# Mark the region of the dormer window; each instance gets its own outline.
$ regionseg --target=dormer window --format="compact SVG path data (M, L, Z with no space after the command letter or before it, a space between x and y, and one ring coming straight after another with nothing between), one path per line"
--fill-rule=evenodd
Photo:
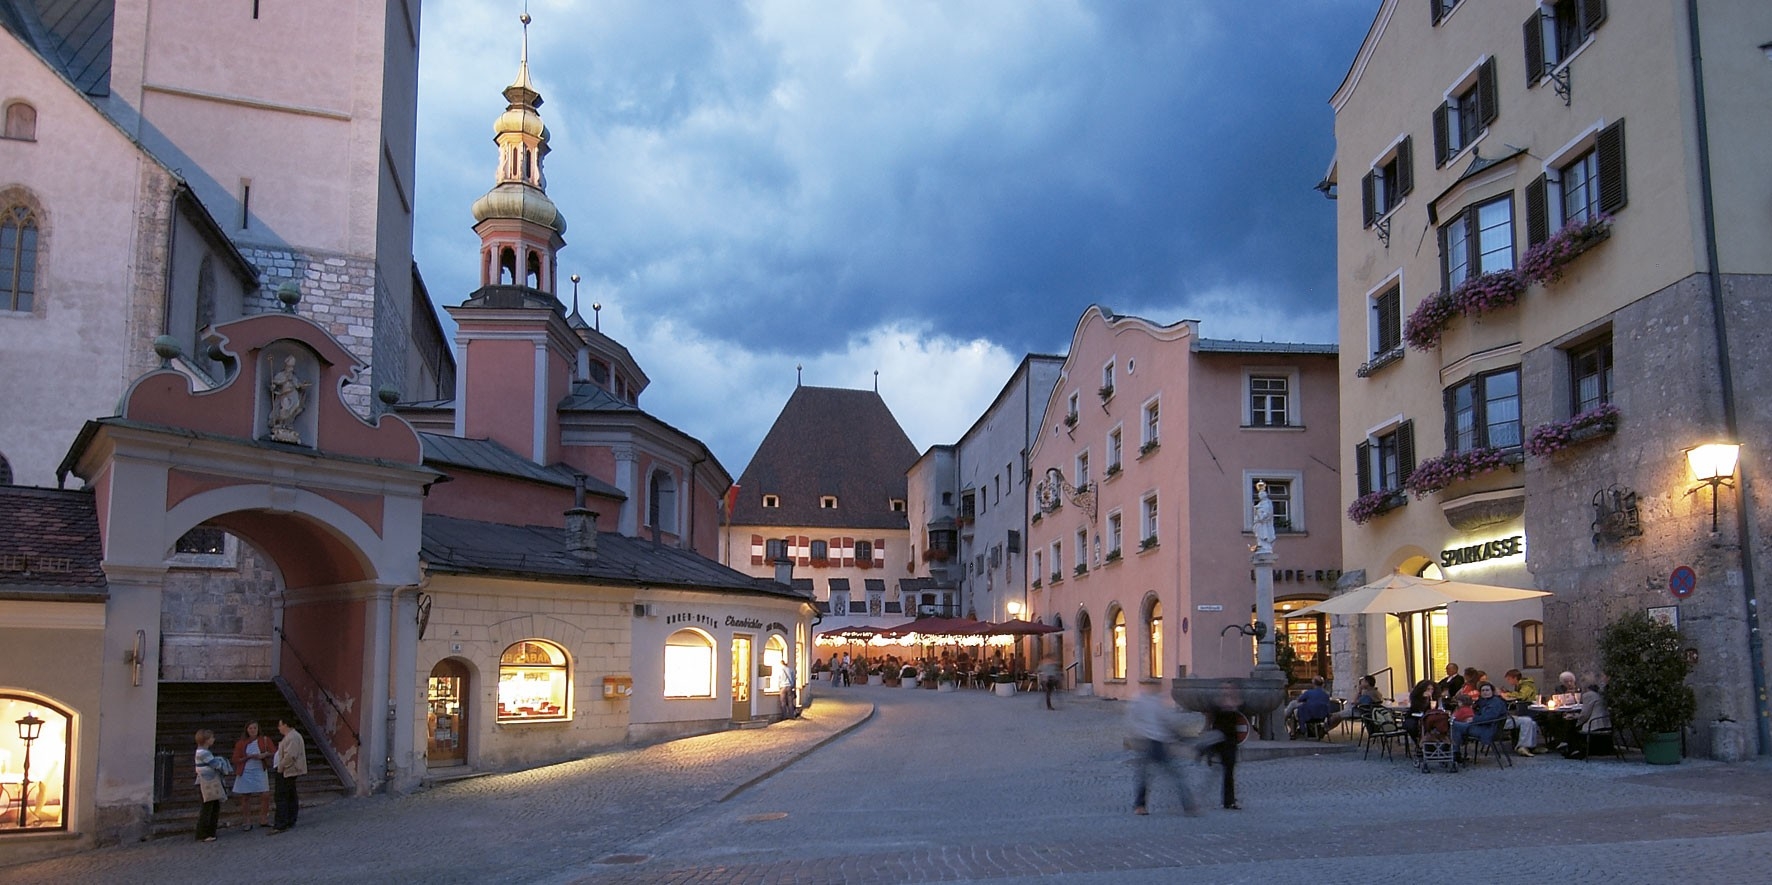
M892 498L889 503L890 511L895 512L902 513L906 511L906 503L904 499Z
M837 497L830 495L820 496L819 503L820 509L837 509Z
M780 507L780 500L779 495L767 494L762 496L762 506L767 509L776 509Z

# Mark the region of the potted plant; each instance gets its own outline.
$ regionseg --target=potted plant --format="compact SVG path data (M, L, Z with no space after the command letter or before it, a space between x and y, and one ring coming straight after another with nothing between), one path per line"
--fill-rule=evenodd
M1007 672L999 672L993 678L993 691L996 695L1006 697L1013 696L1017 690L1014 676Z
M935 663L926 661L922 666L919 676L919 686L928 689L936 689L939 672L939 668Z
M1606 702L1615 724L1627 726L1642 736L1645 760L1651 764L1676 764L1680 761L1680 732L1696 714L1695 692L1684 683L1690 669L1677 629L1638 610L1618 618L1603 630L1599 644L1603 671L1610 677L1605 689Z
M957 672L952 665L941 668L937 676L937 691L950 692L957 690Z
M918 671L916 667L910 663L906 663L900 668L899 673L901 687L913 689L917 687L918 681Z

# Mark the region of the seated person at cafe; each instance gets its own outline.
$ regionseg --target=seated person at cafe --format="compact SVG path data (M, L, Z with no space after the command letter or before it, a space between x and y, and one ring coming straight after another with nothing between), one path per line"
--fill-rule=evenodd
M1465 677L1461 674L1460 669L1456 663L1447 663L1445 670L1445 677L1438 682L1438 690L1440 698L1450 698L1458 694L1465 686Z
M1508 719L1507 702L1499 696L1494 686L1487 682L1478 683L1478 699L1472 710L1470 718L1461 721L1456 718L1453 724L1453 738L1455 745L1461 748L1467 736L1484 743L1494 740L1499 730L1504 727Z
M1313 677L1311 687L1301 692L1299 696L1287 704L1285 711L1285 719L1289 724L1291 737L1301 733L1309 734L1311 725L1322 724L1326 730L1327 722L1334 713L1334 703L1323 687L1324 681L1321 676Z
M1573 723L1581 707L1581 688L1573 672L1565 671L1560 674L1557 692L1550 698L1547 711L1540 721L1545 743L1552 750L1562 750L1569 741L1573 731Z
M1611 721L1600 686L1596 683L1588 686L1581 696L1581 709L1574 719L1574 729L1588 736L1587 744L1590 751L1593 745L1599 738L1595 732L1605 732L1605 740L1598 743L1603 753L1612 746L1610 740ZM1563 755L1567 758L1579 759L1588 756L1583 748L1570 744L1564 746Z
M1362 716L1373 707L1384 705L1384 695L1377 689L1374 677L1369 675L1359 677L1353 703L1344 707L1341 711L1332 714L1327 721L1327 727L1334 727L1344 720Z
M1516 754L1530 757L1536 752L1549 752L1546 748L1538 748L1539 730L1537 722L1530 716L1529 707L1539 700L1535 682L1516 668L1509 670L1503 675L1510 689L1502 693L1512 709L1511 722L1519 730L1519 738L1516 744Z
M1409 696L1409 715L1403 719L1402 726L1413 737L1418 738L1422 717L1437 706L1439 685L1430 679L1422 679L1412 689Z

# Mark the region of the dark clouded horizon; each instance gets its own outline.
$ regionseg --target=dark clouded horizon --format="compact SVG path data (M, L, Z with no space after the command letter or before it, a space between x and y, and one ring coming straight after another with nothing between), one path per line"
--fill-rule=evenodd
M1064 352L1078 316L1092 302L1161 322L1198 317L1207 337L1334 342L1333 205L1313 190L1333 155L1332 116L1327 105L1373 17L1374 0L1067 2L595 2L531 2L530 65L554 147L545 164L549 193L569 222L559 272L581 274L581 303L602 302L602 329L627 345L654 381L641 405L705 442L736 477L791 391L799 364L809 385L869 388L878 369L881 393L919 449L954 441L984 409L1025 352ZM492 125L518 64L521 3L439 0L425 4L422 29L416 254L438 303L457 304L479 283L469 205L493 183Z

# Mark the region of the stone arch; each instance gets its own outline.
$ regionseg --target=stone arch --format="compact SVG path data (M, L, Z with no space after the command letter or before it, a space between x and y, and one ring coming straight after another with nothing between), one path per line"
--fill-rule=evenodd
M204 491L183 500L168 509L146 558L164 558L186 531L205 523L221 527L247 540L264 553L278 571L286 588L339 584L389 578L405 583L405 575L384 575L385 564L377 565L371 552L383 544L377 532L358 515L330 499L307 489L257 484L242 484Z

